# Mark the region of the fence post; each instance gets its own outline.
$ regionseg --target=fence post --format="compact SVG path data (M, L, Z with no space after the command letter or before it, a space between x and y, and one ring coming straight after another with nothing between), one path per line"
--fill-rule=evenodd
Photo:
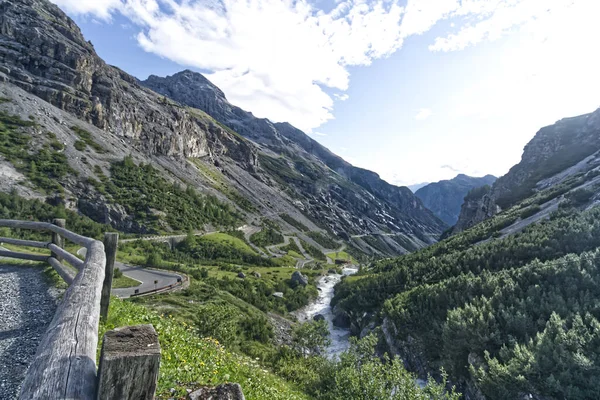
M120 328L107 332L104 337L102 347L98 375L98 380L96 400L117 400L122 399L153 400L156 390L160 361L160 348L158 336L152 325L140 325Z
M63 239L58 233L52 232L52 243L59 247L64 248L64 241ZM64 219L53 219L52 224L62 228L66 228L66 220ZM58 261L62 261L62 257L61 257L57 254L53 252L52 251L51 256L57 259Z
M114 268L116 258L118 243L118 233L112 233L106 232L104 238L104 245L106 257L105 276L102 288L100 307L100 315L103 320L107 319L108 314L112 284Z

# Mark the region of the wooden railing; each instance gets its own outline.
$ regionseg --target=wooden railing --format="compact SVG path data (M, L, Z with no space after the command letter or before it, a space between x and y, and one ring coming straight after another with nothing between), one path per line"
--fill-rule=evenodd
M117 233L106 233L104 242L82 236L65 229L65 220L57 219L51 223L9 220L0 220L0 226L16 229L43 230L52 232L52 241L44 242L0 237L0 243L37 248L46 248L52 251L50 255L31 254L0 249L0 257L48 262L69 286L49 326L38 347L37 352L27 372L21 388L19 399L122 399L127 398L152 399L156 388L160 351L157 335L152 326L129 327L108 332L105 336L98 375L96 370L99 318L107 318L118 237ZM64 238L87 249L85 262L64 249ZM71 266L64 265L63 260Z

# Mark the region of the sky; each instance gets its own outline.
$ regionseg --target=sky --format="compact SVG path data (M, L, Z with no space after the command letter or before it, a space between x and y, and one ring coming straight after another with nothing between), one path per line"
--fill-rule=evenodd
M375 171L390 183L405 185L449 179L460 173L475 176L490 174L501 176L520 160L523 148L540 128L563 118L589 113L600 107L600 58L596 52L599 29L600 0L185 0L51 0L73 17L104 60L143 80L150 74L166 76L188 68L202 73L224 91L230 103L277 122L290 122L354 165Z

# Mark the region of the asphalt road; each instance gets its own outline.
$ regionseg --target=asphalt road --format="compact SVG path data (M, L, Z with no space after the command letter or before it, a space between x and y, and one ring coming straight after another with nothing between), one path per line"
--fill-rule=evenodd
M130 288L124 288L112 289L113 294L121 298L125 298L129 297L135 293L135 290L139 290L139 293L143 293L152 290L165 287L176 284L179 279L183 279L182 276L174 273L163 271L147 269L139 266L132 266L117 262L115 264L115 268L119 268L123 273L126 276L141 282L141 285Z
M181 275L175 273L159 270L148 269L138 266L132 266L116 261L115 264L115 268L119 268L123 273L126 276L142 283L137 286L129 288L113 288L111 293L121 298L127 298L134 294L138 290L140 294L151 290L163 288L177 283L179 279L184 279ZM77 253L80 255L85 257L86 253L86 248L80 248Z

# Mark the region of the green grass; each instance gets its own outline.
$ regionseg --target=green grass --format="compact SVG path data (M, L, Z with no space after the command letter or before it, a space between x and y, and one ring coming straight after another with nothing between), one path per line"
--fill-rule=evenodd
M312 232L307 232L307 235L316 242L324 248L327 249L334 249L339 248L340 244L327 235L320 232L310 231Z
M74 170L70 167L65 155L47 144L38 150L31 148L29 129L36 126L35 122L22 120L19 116L13 115L0 111L0 153L31 181L37 187L47 192L63 192L62 185L58 182L70 174L75 174Z
M143 224L154 232L162 232L170 230L181 231L198 230L209 224L216 226L235 226L239 216L231 206L220 201L214 196L199 194L191 185L184 187L178 183L172 183L165 179L161 173L150 164L136 164L131 157L125 157L123 161L112 163L111 168L111 175L109 179L99 168L94 171L101 181L89 180L101 192L106 193L113 202L124 206L128 213L134 217L138 223Z
M289 215L284 213L280 214L280 216L283 220L297 229L304 232L309 231L309 228L299 221L298 221Z
M337 259L348 261L355 264L357 263L355 259L351 255L344 251L339 251L341 252L334 252L328 253L325 255L335 261Z
M81 140L76 141L74 145L76 149L80 151L84 151L88 146L95 150L99 154L107 153L106 149L105 149L99 144L93 140L91 133L84 129L80 127L76 126L72 126L71 130L77 134Z
M202 240L208 241L216 243L223 245L230 246L235 249L241 251L256 254L253 248L252 248L245 242L239 238L223 233L217 233L202 236Z
M125 288L136 287L142 284L141 283L141 282L123 275L121 277L117 278L113 277L112 286L112 288L116 289L117 288Z
M256 360L231 352L215 339L196 335L193 328L188 324L181 323L172 317L165 317L149 310L144 306L112 298L108 320L100 328L100 338L108 330L123 326L143 324L152 324L158 333L162 354L157 393L157 398L182 398L187 394L186 389L204 385L215 385L227 382L236 382L241 385L246 398L250 400L298 400L310 398L290 384L263 368ZM170 391L171 387L175 389L174 395Z
M196 167L201 175L205 178L212 187L222 193L230 200L244 210L249 211L254 211L255 209L254 205L246 198L240 194L237 190L229 185L226 178L224 176L215 166L204 162L198 158L188 158L188 161Z

